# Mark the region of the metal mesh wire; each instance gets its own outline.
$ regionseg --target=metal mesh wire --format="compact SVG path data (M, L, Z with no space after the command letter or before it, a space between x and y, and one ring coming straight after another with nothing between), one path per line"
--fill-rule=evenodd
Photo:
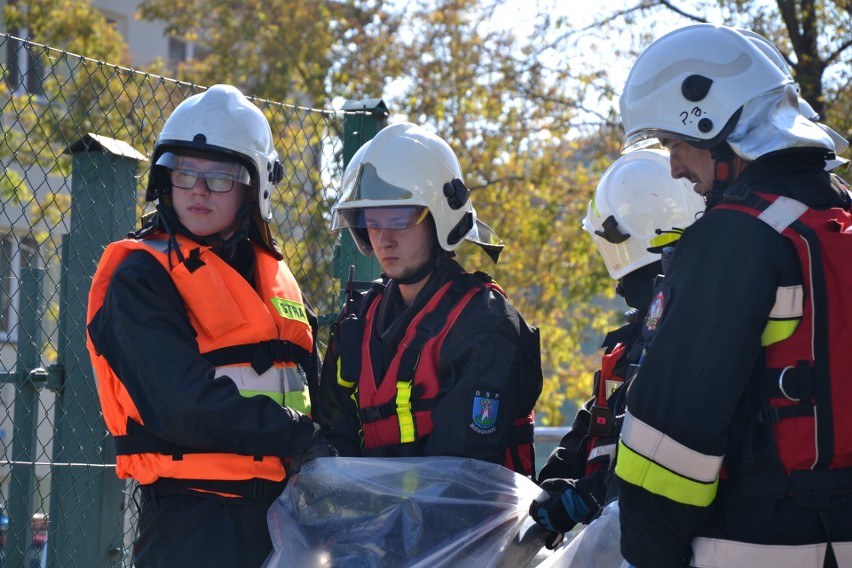
M0 449L0 504L13 519L7 532L0 515L0 564L22 561L28 567L50 551L50 566L77 567L78 548L95 537L93 531L113 531L122 536L114 540L125 544L108 552L110 566L131 565L127 551L133 538L136 514L133 483L124 484L112 526L93 526L84 522L103 502L102 494L115 483L111 464L90 457L100 455L108 437L101 417L85 405L85 396L77 409L74 400L63 399L64 409L60 412L61 382L80 381L73 369L90 370L89 360L61 361L61 368L55 366L68 344L85 342L84 328L67 323L81 321L86 304L88 288L63 284L62 274L69 255L77 254L67 238L76 221L71 217L72 161L68 146L91 134L125 142L146 156L175 105L204 88L101 62L2 34L0 38L0 164L0 248ZM339 286L332 268L336 238L327 231L329 210L341 171L342 113L312 109L254 99L270 121L285 175L273 199L272 230L300 284L320 316L336 312ZM127 232L150 206L143 201L150 162L141 162L136 189L136 210L127 212ZM103 184L113 183L115 172L102 171ZM49 546L43 545L44 524L48 524ZM55 435L62 421L66 437ZM61 471L64 483L55 483Z

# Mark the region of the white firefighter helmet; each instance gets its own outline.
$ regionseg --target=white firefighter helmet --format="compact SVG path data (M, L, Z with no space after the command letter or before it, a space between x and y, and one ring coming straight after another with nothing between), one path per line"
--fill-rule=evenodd
M699 147L711 148L724 141L736 124L740 110L745 104L759 96L792 84L792 78L783 71L750 40L733 28L708 24L694 24L677 29L656 40L642 52L629 73L620 102L620 109L625 132L624 147L625 152L653 143L653 139L666 135L677 137Z
M763 36L751 30L740 28L736 30L750 40L786 74L794 81L791 69L785 57L773 43ZM836 154L840 154L846 151L849 145L847 140L837 132L827 125L820 122L821 117L804 98L798 95L798 104L800 114L818 125L831 139L834 144ZM829 171L847 163L846 159L837 156L833 159L827 160L825 169ZM802 95L799 86L795 83L797 94Z
M611 164L601 178L582 224L592 237L612 278L618 279L661 258L661 249L679 238L682 230L689 226L706 207L703 198L693 191L691 184L686 179L675 179L671 177L668 152L654 149L642 149L624 155Z
M739 33L751 41L784 73L792 80L793 78L792 71L786 59L779 49L768 39L754 31L744 28L733 28Z
M348 228L361 253L365 255L373 254L366 232L365 209L382 208L394 208L397 213L394 217L395 226L387 228L405 228L423 220L425 213L430 213L434 221L438 243L443 250L452 251L466 238L476 224L476 214L470 200L468 189L464 186L460 164L453 150L443 139L419 126L406 122L391 125L383 129L371 140L360 148L350 161L345 172L341 198L333 209L331 231Z
M160 198L164 188L168 188L168 178L160 172L171 163L169 154L188 154L208 159L237 162L246 168L250 175L250 184L257 193L258 213L261 220L267 223L272 219L271 198L273 187L283 178L283 169L273 144L272 133L269 123L260 109L246 98L237 88L229 85L217 84L201 93L191 96L178 105L167 120L155 144L152 159L153 167L145 197L150 201Z

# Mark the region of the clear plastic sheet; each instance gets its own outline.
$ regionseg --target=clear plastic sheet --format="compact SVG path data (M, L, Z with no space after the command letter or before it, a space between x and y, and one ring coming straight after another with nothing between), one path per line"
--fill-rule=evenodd
M613 501L606 506L600 515L586 527L576 533L569 533L561 545L554 550L544 561L538 564L538 568L626 568L627 564L620 552L620 535L619 512L617 501Z
M515 568L527 566L543 545L546 532L528 518L529 505L542 491L530 480L501 466L471 459L444 457L424 458L319 458L305 465L270 508L267 519L274 548L263 568L355 568L448 567L465 566Z

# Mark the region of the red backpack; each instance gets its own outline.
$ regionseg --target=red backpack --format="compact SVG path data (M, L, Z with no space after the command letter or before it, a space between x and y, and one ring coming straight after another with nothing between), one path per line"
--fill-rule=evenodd
M840 208L816 210L790 198L753 191L740 202L723 201L717 208L745 212L765 222L791 241L799 258L803 279L800 301L801 315L795 330L785 338L765 346L766 378L760 389L759 422L771 425L781 463L788 477L787 492L797 495L820 494L823 502L833 492L852 488L852 213ZM789 328L796 324L794 318L789 321Z

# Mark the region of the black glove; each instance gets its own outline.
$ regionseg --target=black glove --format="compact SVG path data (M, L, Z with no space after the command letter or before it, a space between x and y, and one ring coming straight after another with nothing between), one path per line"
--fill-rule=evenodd
M291 476L299 472L304 464L316 458L323 457L335 457L339 455L333 445L326 439L321 430L319 424L313 423L314 431L306 446L302 452L292 457L288 469L288 475Z
M562 479L548 479L541 483L541 488L547 492L547 496L543 501L536 500L531 504L529 514L537 522L554 533L564 533L569 531L579 522L584 522L590 515L591 511L589 506L579 492L575 490L574 480Z

